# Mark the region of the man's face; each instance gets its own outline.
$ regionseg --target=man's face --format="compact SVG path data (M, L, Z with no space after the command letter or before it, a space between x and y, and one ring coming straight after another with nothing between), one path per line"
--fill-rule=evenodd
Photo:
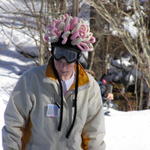
M57 71L59 75L59 76L62 80L66 80L70 79L70 78L74 72L76 61L78 60L79 56L79 52L75 51L77 50L68 49L70 48L58 47L57 46L55 47L54 48L52 52L52 54L54 58L54 64Z
M54 59L54 64L59 76L62 80L66 80L70 79L70 78L73 74L75 70L75 62L71 63L67 63L67 61L66 60L62 58L63 59L58 60Z

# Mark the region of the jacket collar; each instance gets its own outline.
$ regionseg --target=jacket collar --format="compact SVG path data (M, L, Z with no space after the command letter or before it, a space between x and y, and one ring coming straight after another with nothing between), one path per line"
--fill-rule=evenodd
M81 86L83 86L87 84L88 82L89 84L89 78L86 72L83 67L79 64L79 81L78 85ZM46 68L45 75L45 76L53 80L57 80L57 79L54 73L51 61L50 60L50 64L49 62ZM71 89L74 89L75 88L75 84L74 83L71 87Z

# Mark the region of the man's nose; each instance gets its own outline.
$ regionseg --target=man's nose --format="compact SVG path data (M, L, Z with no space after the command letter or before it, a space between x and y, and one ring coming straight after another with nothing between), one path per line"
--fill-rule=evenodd
M66 61L63 57L60 61L61 66L63 67L68 65L67 61Z

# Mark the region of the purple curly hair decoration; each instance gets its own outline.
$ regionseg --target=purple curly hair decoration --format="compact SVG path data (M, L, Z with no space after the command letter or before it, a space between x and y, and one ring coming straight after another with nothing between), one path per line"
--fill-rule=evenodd
M53 43L57 42L61 37L62 39L61 44L64 45L66 44L68 40L71 40L71 45L76 46L82 51L93 51L93 43L95 43L95 37L94 37L92 32L90 32L90 28L88 23L84 20L80 18L76 17L73 17L67 14L60 16L59 18L52 21L47 27L47 31L44 38L47 42Z

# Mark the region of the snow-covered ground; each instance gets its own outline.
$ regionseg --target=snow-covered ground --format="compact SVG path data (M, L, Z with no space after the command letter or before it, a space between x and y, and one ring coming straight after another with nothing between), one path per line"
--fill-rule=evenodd
M150 148L150 144L149 140L150 136L150 110L138 111L123 112L114 110L111 110L111 116L105 117L106 119L106 135L105 139L107 147L106 150L149 150Z
M105 138L106 146L106 150L149 150L150 148L150 141L149 143L150 135L150 110L125 112L113 110L111 110L111 115L109 116L105 116L106 128L106 134ZM22 73L28 69L29 69L35 65L35 63L33 59L26 58L18 52L17 51L17 47L16 47L10 43L9 42L7 37L2 33L2 29L0 28L0 83L0 119L1 117L0 124L0 132L4 124L4 120L3 117L6 106L9 99L10 94L14 87L16 83L22 74ZM13 42L18 43L20 43L20 46L33 53L36 49L30 39L17 32L13 31L13 37L15 41ZM9 29L5 28L3 28L4 31L5 30L7 34L11 33ZM0 150L2 150L2 140L0 136ZM8 1L2 0L2 1L3 3Z

